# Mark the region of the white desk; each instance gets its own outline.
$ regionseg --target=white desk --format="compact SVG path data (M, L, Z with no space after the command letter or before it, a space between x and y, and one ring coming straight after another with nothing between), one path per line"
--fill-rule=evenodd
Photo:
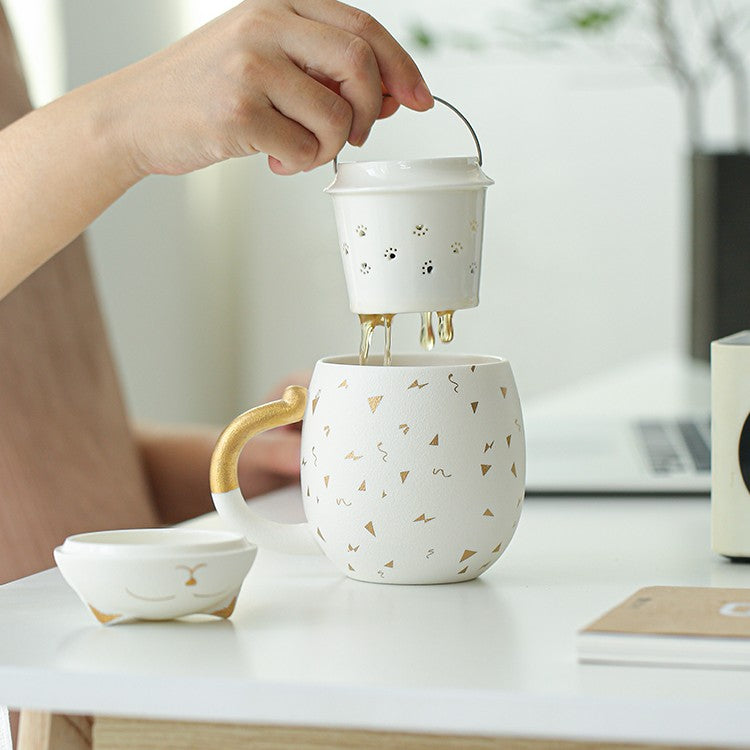
M194 745L178 744L175 724L148 745L141 734L128 745L115 739L133 727L110 717L135 717L183 722L226 722L254 726L338 728L343 731L303 741L317 730L289 735L263 747L458 747L433 736L418 746L404 735L369 744L361 731L462 735L461 748L519 747L498 738L521 737L682 745L750 746L750 672L578 665L574 648L575 631L639 588L650 584L750 587L750 566L736 566L712 554L709 547L709 504L706 498L621 499L531 499L526 502L517 533L505 555L477 581L447 586L403 587L360 583L342 578L324 558L291 557L260 551L230 621L142 623L105 628L94 621L54 569L0 588L0 703L59 714L92 714L102 717L101 748L230 746L231 736L206 733ZM628 370L528 407L556 413L612 403L629 410L658 407L670 414L708 395L705 368L700 368L686 379L679 364L658 362L645 370L646 383ZM255 500L256 507L279 520L302 520L297 490ZM193 522L205 527L221 526L213 514Z
M502 559L477 581L447 586L405 587L359 583L342 578L324 558L294 558L261 551L245 585L231 621L143 623L105 628L94 621L54 569L0 588L0 703L54 712L270 725L349 728L405 732L687 744L738 745L750 743L750 672L578 665L574 650L574 631L643 585L659 584L750 586L750 568L730 564L712 554L708 548L709 508L706 499L590 500L535 499L527 501L516 536ZM257 501L289 516L295 515L296 492L289 491ZM213 527L219 520L209 515L199 523Z

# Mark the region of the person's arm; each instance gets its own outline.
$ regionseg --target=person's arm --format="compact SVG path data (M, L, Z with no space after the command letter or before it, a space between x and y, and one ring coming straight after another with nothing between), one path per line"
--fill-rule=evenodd
M203 514L213 509L208 480L211 456L221 429L209 426L171 427L139 425L134 432L153 500L162 523L173 524ZM247 499L299 481L300 471L300 444L301 422L260 434L254 438L240 456L238 471L241 490ZM310 372L299 372L289 376L263 399L269 402L280 398L286 386L292 383L306 385L310 379Z
M254 0L241 4L166 49L110 75L83 86L0 130L0 299L74 237L130 187L148 174L183 174L229 158L264 152L274 173L285 174L311 169L331 160L346 142L361 146L376 118L390 115L400 103L419 111L432 107L432 98L414 62L381 25L363 12L333 0ZM383 89L392 96L383 100Z
M210 457L221 430L206 426L170 428L162 427L139 426L135 433L153 500L162 523L174 524L213 510L208 480ZM250 498L299 481L300 443L300 431L288 428L279 428L255 437L242 454L237 468L244 497Z

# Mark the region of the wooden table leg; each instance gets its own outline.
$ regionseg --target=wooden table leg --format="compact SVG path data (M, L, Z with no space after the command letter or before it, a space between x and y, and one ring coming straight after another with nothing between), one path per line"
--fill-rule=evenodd
M31 710L21 710L18 740L18 750L92 750L92 717L63 715Z

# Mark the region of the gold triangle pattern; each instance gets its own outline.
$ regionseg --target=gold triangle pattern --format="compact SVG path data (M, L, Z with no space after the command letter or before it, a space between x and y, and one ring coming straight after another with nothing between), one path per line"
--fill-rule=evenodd
M367 481L363 480L358 489L360 491L366 491L366 482Z
M463 562L470 557L476 554L476 551L467 549L465 549L462 556L459 561L459 562Z
M417 379L415 379L407 388L408 391L408 389L417 388L421 390L424 387L428 385L428 383L427 382L422 384L419 383Z
M476 402L471 402L471 405L473 413L476 413L478 405L478 401L474 401Z
M368 402L372 412L374 414L384 396L380 395L378 396L373 396L368 398Z
M468 569L468 566L467 566L462 569L458 571L458 575L460 575L466 573Z
M319 527L318 527L316 531L318 536L325 542L326 541Z
M492 551L493 554L499 552L502 545L502 542L498 544Z
M325 485L327 488L329 485L329 483L330 475L326 475L323 477Z
M437 433L430 442L429 444L433 446L435 446L439 445L439 436Z
M402 483L404 483L407 477L410 472L408 470L406 471L401 471L400 474L401 479Z
M355 554L358 550L360 545L358 545L355 547L353 547L350 543L348 546L348 551L351 552L355 552Z
M506 398L507 394L507 387L501 387L501 393L503 398Z
M392 560L386 563L385 563L384 567L393 568L394 566L394 561Z
M484 511L483 516L494 517L494 513L488 508Z
M511 443L512 435L511 436L510 434L506 436L506 442L508 447L510 447Z
M491 465L481 464L482 475L485 476L491 468Z
M484 452L485 454L488 450L493 448L494 444L494 440L490 443L486 443L484 448Z
M315 397L312 401L312 413L314 414L318 404L320 396L320 392L319 390Z
M338 386L338 388L348 388L348 384L346 379L344 379Z
M372 521L369 521L364 527L365 529L375 537L376 535Z
M511 471L516 478L517 476L517 472L515 463L513 463L511 467Z

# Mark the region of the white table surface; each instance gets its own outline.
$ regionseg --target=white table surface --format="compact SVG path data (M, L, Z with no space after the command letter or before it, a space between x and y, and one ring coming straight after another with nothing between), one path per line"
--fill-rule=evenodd
M55 569L0 587L0 704L57 712L457 734L506 735L681 744L750 745L750 671L579 665L575 653L575 632L639 588L650 585L750 587L750 566L734 565L710 552L708 499L704 498L533 498L526 501L516 535L500 561L476 581L444 586L406 587L360 583L343 578L323 557L291 557L261 550L246 581L232 619L128 624L105 628L93 619ZM616 408L631 413L645 408L671 414L707 397L707 371L666 360L642 363L527 406L530 413ZM288 490L253 501L258 509L277 520L302 520L299 490ZM213 513L193 522L209 529L223 526Z
M515 539L504 556L477 581L442 586L408 587L368 584L345 579L322 557L291 557L261 550L230 621L137 623L106 628L96 623L54 569L0 588L0 703L59 712L427 732L738 745L750 743L750 672L578 665L574 645L575 631L643 585L750 586L750 567L731 564L709 550L709 505L707 499L544 499L527 500ZM255 501L278 517L294 518L299 512L298 491L291 490ZM217 527L219 519L208 515L198 525Z

